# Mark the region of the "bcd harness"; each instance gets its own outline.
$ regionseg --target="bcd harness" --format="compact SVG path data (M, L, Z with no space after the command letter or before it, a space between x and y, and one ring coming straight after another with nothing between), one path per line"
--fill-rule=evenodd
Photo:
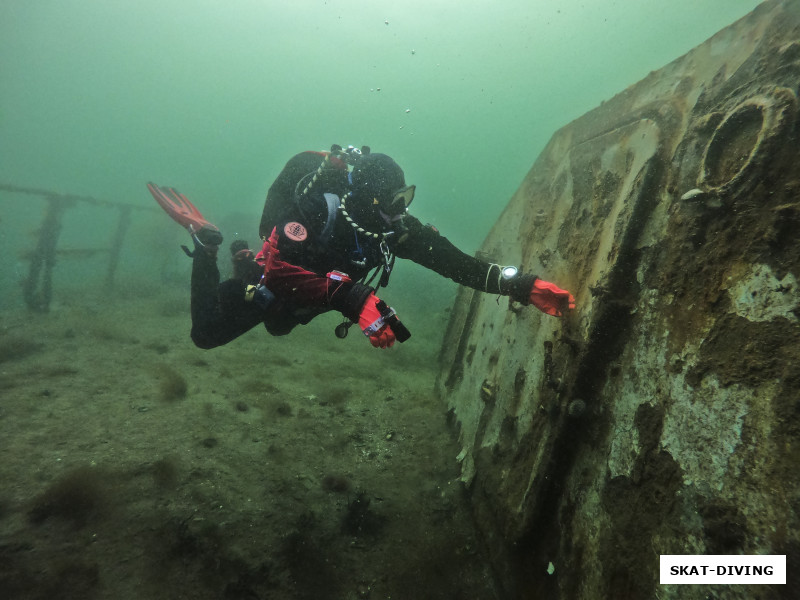
M316 243L324 251L330 244L334 236L336 220L340 212L353 230L356 248L361 257L353 256L349 257L350 263L360 268L368 267L369 257L362 249L359 236L371 242L377 242L382 260L370 275L369 270L357 282L370 287L380 274L375 290L387 285L396 258L386 240L396 232L390 231L378 234L364 229L348 214L346 202L352 195L352 191L347 191L341 197L328 191L322 194L326 207L325 223L316 238ZM361 151L351 146L346 150L334 145L330 152L312 152L323 156L323 160L315 171L308 173L297 181L293 197L295 207L301 216L308 218L302 206L302 199L307 195L326 169L335 169L346 171L349 175L348 165L353 166L361 156ZM274 296L265 285L268 278L269 260L264 261L264 272L258 284L247 286L246 298L266 308L272 303ZM396 328L397 339L402 342L411 335L397 318L393 310L382 302L382 306L378 307L381 313L380 326L386 324ZM336 337L344 338L353 322L347 319L335 328ZM261 255L266 256L270 240L264 238L264 246ZM365 154L369 152L368 147L364 147ZM304 183L302 191L297 192Z
M336 219L339 212L354 230L356 246L360 251L359 235L378 242L383 262L369 275L364 275L359 282L371 286L380 273L375 290L387 286L395 260L395 256L388 246L387 238L395 234L394 230L381 233L371 232L360 226L349 214L346 207L347 200L352 196L352 192L347 192L340 197L326 191L323 195L327 208L327 216L326 221L319 235L319 243L323 248L327 247L333 236ZM329 152L324 152L322 161L318 168L300 179L295 189L294 202L299 212L303 214L301 199L306 196L326 169L333 168L349 172L348 167L356 164L363 154L369 154L369 148L364 146L363 151L351 146L346 149L334 144ZM364 267L367 263L367 259L363 252L361 260L350 259L355 266ZM311 178L299 194L297 189L310 177Z

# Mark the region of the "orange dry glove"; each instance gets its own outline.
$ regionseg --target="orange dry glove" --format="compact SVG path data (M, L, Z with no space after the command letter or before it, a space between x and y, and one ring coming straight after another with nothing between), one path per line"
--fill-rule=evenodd
M374 293L370 293L359 314L359 325L364 333L369 339L371 344L377 348L387 348L392 346L395 342L395 335L391 328L386 322L377 305L381 301Z
M559 288L552 283L537 278L534 282L529 295L529 302L541 311L549 315L559 317L563 316L567 311L575 309L576 305L573 295L567 291Z

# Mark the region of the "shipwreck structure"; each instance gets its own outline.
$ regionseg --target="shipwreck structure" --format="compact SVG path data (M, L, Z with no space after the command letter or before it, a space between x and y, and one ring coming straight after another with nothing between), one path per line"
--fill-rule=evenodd
M130 224L132 211L154 211L152 207L80 195L61 193L40 189L0 183L0 193L7 193L27 201L31 196L45 201L41 224L35 233L36 243L32 249L20 254L29 264L27 276L21 281L24 300L27 308L35 312L48 312L54 295L54 275L59 259L88 259L98 254L107 256L104 284L108 287L113 286L120 262L121 252ZM68 211L80 205L110 209L117 211L116 226L106 248L59 248L59 239L64 227L64 216Z
M506 598L519 599L788 598L797 592L800 555L800 308L800 133L797 115L800 78L800 1L769 1L696 48L555 133L484 242L481 252L495 263L520 265L574 292L577 302L575 314L561 321L508 303L461 288L446 335L437 390L447 403L460 440L462 475ZM788 567L787 586L732 586L719 591L701 586L659 586L660 554L786 554Z

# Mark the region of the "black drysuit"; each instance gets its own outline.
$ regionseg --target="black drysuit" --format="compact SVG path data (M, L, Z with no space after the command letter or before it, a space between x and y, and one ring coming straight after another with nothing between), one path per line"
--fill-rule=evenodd
M413 261L463 285L493 294L505 294L525 304L535 276L521 275L507 281L501 280L500 267L465 254L439 233L437 229L406 213L400 222L388 223L371 206L346 205L348 214L361 231L349 221L338 207L339 199L346 196L348 189L347 169L333 166L324 170L306 193L301 194L325 157L322 153L304 152L292 157L269 189L260 226L260 237L276 241L282 263L304 270L302 282L296 283L291 273L279 280L264 279L275 300L266 308L246 299L246 285L256 284L264 273L263 267L253 260L236 268L237 276L221 283L215 257L201 251L195 252L192 276L192 340L201 348L211 348L225 344L261 322L272 335L282 335L327 310L337 310L356 323L360 310L373 288L365 283L371 272L384 264L386 254ZM325 293L331 272L346 273L351 281L339 284L333 297ZM301 240L292 232L305 230ZM379 234L377 239L368 232Z

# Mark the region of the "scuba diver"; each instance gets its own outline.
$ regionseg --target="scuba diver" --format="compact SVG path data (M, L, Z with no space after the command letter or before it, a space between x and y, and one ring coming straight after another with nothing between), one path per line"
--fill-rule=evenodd
M521 273L517 268L482 261L459 250L431 225L425 225L407 212L416 188L406 184L402 168L388 155L370 152L369 148L333 146L330 152L305 151L291 158L269 189L258 230L264 245L256 255L242 239L232 242L233 278L221 282L216 258L223 236L181 192L148 182L149 192L170 216L189 231L195 248L182 247L193 260L191 283L192 342L206 350L225 344L262 322L271 335L286 335L297 325L309 323L316 315L335 309L346 318L336 329L336 336L345 337L350 326L357 323L374 347L387 348L411 336L394 311L375 294L387 284L397 257L411 260L460 284L491 294L505 295L524 305L531 304L548 315L560 317L576 307L572 294L534 275Z

